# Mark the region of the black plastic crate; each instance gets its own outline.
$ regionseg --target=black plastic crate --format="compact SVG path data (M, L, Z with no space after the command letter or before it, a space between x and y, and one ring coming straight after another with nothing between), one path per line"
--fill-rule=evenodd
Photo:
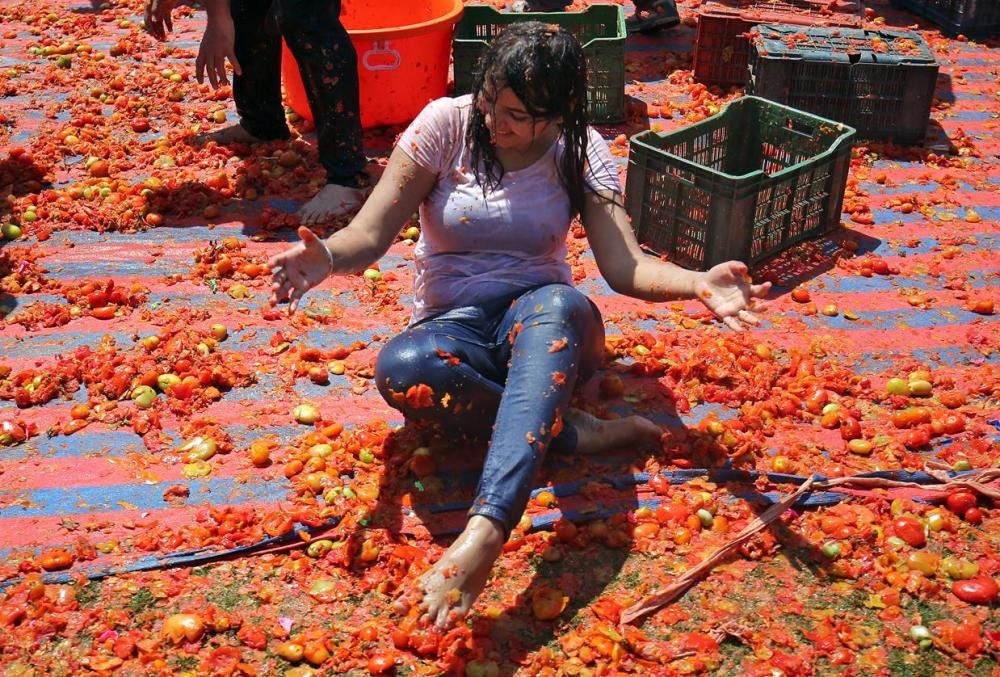
M491 6L467 5L453 35L454 91L456 96L470 92L477 72L479 57L491 40L510 24L531 21L555 24L573 33L581 43L588 64L588 110L590 121L596 123L620 122L624 120L625 83L624 60L624 46L627 35L623 11L619 4L593 4L581 12L524 13L502 12Z
M703 83L724 86L735 85L744 86L747 80L748 44L748 33L753 26L763 23L779 23L809 26L861 28L862 24L862 3L845 1L835 4L825 0L708 0L699 7L693 66L694 78Z
M930 114L939 67L936 58L920 34L912 31L815 28L787 25L763 24L751 30L748 94L759 96L847 124L857 130L859 138L895 141L902 144L917 143L923 140Z
M698 123L666 133L642 132L631 137L625 201L638 240L645 247L685 267L702 271L726 260L737 259L753 265L799 241L838 228L855 131L848 126L757 97L748 96L735 100L717 114Z
M908 10L931 21L940 27L946 35L953 36L961 34L970 37L985 37L1000 34L1000 1L996 0L891 0L894 6Z

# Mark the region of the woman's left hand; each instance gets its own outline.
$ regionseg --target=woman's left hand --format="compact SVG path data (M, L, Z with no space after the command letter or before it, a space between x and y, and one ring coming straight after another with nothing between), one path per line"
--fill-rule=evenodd
M699 276L695 284L695 291L697 298L728 326L735 331L743 331L744 324L753 325L759 324L759 320L753 311L763 307L754 300L766 296L771 286L770 282L753 285L746 264L738 261L729 261L715 266Z

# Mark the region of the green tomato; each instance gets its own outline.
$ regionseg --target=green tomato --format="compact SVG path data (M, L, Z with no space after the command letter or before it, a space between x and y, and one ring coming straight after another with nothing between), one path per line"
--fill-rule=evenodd
M954 580L965 580L973 578L979 573L979 565L963 558L947 557L941 561L940 571Z
M828 541L822 545L821 550L824 556L830 559L836 559L841 553L842 549L840 543L833 541Z
M321 414L319 409L312 405L303 403L295 407L293 411L293 416L296 421L300 423L310 425L321 419Z
M147 409L151 407L155 401L157 394L151 387L144 385L140 385L132 390L131 395L134 402L139 409Z
M34 208L26 211L22 214L21 220L28 223L36 221L38 218L37 214L34 210Z
M15 240L21 237L22 233L22 229L17 224L11 223L4 223L0 228L0 234L2 234L3 238L7 240Z
M186 458L189 463L210 460L217 452L218 446L213 438L199 436L190 439L176 450L180 453L186 454Z
M71 57L67 55L60 55L56 62L56 66L63 69L67 69L71 67L72 63Z
M366 448L360 451L358 456L360 461L367 464L374 462L375 458L374 454L370 450Z
M307 546L307 556L314 558L319 558L325 555L332 549L334 544L332 540L324 539L313 541Z
M157 377L157 385L161 391L166 391L181 382L181 378L177 375L172 373L165 373L167 374L162 374Z
M904 379L898 378L890 378L886 384L886 391L893 395L908 395L910 392L908 383Z

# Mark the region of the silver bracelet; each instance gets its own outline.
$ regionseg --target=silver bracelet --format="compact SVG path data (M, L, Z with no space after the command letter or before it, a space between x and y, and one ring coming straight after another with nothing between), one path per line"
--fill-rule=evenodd
M324 250L327 255L329 265L328 270L328 276L334 272L335 264L333 253L332 253L324 240L320 240L321 243Z

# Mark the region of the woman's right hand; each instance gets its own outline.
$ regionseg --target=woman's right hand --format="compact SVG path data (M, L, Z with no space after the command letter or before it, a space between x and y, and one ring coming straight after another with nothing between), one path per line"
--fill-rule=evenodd
M272 305L286 301L290 303L289 314L294 313L302 296L308 291L319 284L329 276L332 271L333 258L326 246L310 229L300 225L298 232L301 241L285 251L269 259L268 265L272 273L272 290L271 301Z

